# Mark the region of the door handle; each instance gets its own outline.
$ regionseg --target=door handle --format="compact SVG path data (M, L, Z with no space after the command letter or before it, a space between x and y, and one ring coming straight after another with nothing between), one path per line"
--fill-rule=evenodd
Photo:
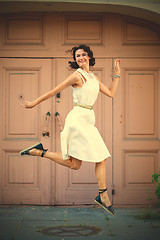
M60 103L60 93L59 91L56 95L57 99L57 103Z
M56 98L60 98L60 92L58 92L56 96L58 97Z
M60 132L63 131L62 123L61 122L60 115L57 111L55 114L55 115L57 119L58 124L59 126Z
M47 112L46 114L44 126L44 132L43 130L42 135L43 137L48 136L49 138L50 135L48 130L47 132L47 128L49 120L50 114L51 116L50 112Z

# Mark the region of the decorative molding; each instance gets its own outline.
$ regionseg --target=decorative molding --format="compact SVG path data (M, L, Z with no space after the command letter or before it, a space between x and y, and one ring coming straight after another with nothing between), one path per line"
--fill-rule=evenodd
M38 109L35 109L29 112L22 108L21 103L24 103L26 96L30 99L34 98L38 96L37 87L38 89L38 75L37 71L28 70L18 70L18 67L15 69L6 68L4 71L3 91L5 102L5 113L3 117L3 128L5 129L4 138L11 139L16 138L38 138L37 126L38 124ZM16 89L15 87L16 84Z
M40 18L30 19L19 19L7 18L6 21L6 25L5 40L5 44L42 44L43 42L42 28L43 24L42 17L38 17Z
M124 179L124 186L126 187L133 188L137 187L136 188L140 187L141 188L146 188L146 185L152 185L152 174L156 171L157 167L157 152L135 152L137 151L130 152L126 151L128 152L124 152L124 167L123 171Z
M125 97L124 108L125 123L124 125L125 139L144 139L157 138L158 134L157 129L158 120L157 117L157 90L156 92L157 86L157 77L156 71L138 70L125 70L124 93Z
M127 17L123 17L122 20L122 45L160 45L160 27L157 25L150 23L152 22L148 22L141 20Z
M71 14L69 15L64 15L63 30L63 38L62 42L63 41L62 45L81 44L100 45L102 45L102 16L98 15L79 15L81 14L76 15Z
M35 159L36 158L31 156L30 158L26 160L26 158L19 155L19 153L14 151L12 153L11 149L8 153L8 151L4 151L3 166L3 179L4 177L3 185L3 189L8 188L12 189L19 188L26 188L24 189L33 188L33 187L39 189L39 185L38 178L39 172L37 164L38 164L38 159L39 158Z
M2 17L2 30L0 42L0 50L6 50L15 51L19 50L23 51L27 51L34 50L32 51L43 50L49 50L47 49L48 41L47 43L46 28L47 28L46 17L42 15L37 15L19 14L17 15L6 15Z

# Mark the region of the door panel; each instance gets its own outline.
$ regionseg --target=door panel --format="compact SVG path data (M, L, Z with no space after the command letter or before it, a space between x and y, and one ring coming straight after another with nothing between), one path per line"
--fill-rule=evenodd
M98 188L97 181L95 175L95 163L83 162L81 168L77 171L69 169L59 165L56 165L56 187L55 204L87 204L94 203L94 199L97 194ZM96 124L111 154L112 154L112 100L108 98L101 94L99 96L94 108L96 116ZM73 107L72 98L72 91L70 87L61 92L60 103L56 103L56 111L59 112L61 119L63 127L64 125L65 119L68 113ZM108 86L111 81L112 60L97 59L96 63L96 67L93 68L93 72ZM58 59L56 60L57 72L57 84L64 80L72 72L69 68L66 60ZM111 199L112 175L112 158L108 158L106 163L107 171L107 185L109 189L109 194ZM58 123L55 124L57 129L56 134L56 150L60 152L60 131L58 128Z
M5 104L6 110L5 119L6 125L4 138L10 138L8 139L14 138L16 137L21 138L21 136L38 138L38 126L37 121L38 111L38 107L34 110L28 111L20 105L21 101L22 103L24 102L24 98L27 96L28 99L34 99L38 97L38 72L36 71L23 71L25 70L19 71L7 70L6 73L6 77L4 83L4 88L7 90L4 93Z
M117 94L114 100L114 183L115 189L114 204L147 204L148 193L150 197L154 196L155 189L152 180L152 174L160 169L160 129L159 123L160 111L159 107L160 105L160 81L159 77L160 67L160 61L156 59L123 59L122 64L121 77L118 89Z
M26 100L33 100L45 92L51 89L51 60L31 60L5 59L1 60L2 102L2 126L1 124L3 135L2 133L1 143L2 149L0 161L1 167L0 166L1 184L1 203L6 203L17 204L21 203L28 204L49 204L51 199L50 192L50 186L51 174L50 170L51 166L51 162L36 157L20 156L19 151L29 146L41 141L45 118L46 111L51 111L51 101L46 102L32 109L28 110L22 107L21 104ZM43 143L48 145L47 147L51 148L50 139L46 137L47 138L43 138Z

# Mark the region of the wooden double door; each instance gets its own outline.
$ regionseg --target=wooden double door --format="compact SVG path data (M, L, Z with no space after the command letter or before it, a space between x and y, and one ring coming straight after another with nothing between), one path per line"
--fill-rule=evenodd
M37 142L42 141L45 147L52 151L60 151L60 128L54 113L58 112L63 127L67 113L72 109L72 88L66 89L60 93L60 98L54 97L29 110L24 109L21 105L26 100L32 100L45 93L64 80L71 72L68 66L68 59L56 59L1 59L0 65L1 69L0 84L1 94L1 120L0 124L1 132L0 179L0 203L9 204L44 204L48 205L75 204L92 204L94 199L98 192L98 187L95 175L95 164L84 162L80 170L74 171L59 165L50 160L44 158L28 156L20 156L19 151ZM158 104L160 100L159 92L159 60L150 59L146 60L138 59L126 59L122 61L122 73L118 89L114 100L100 94L94 108L96 115L96 125L104 140L112 156L106 162L107 184L109 191L109 195L114 204L120 205L135 204L146 204L146 189L153 194L154 187L152 181L152 177L153 172L158 170L159 166L160 133L159 128L160 109ZM97 59L96 65L93 69L94 73L100 78L103 83L109 86L112 80L113 59ZM46 124L46 115L49 111L50 115L47 124L47 132L49 132L49 136L43 136Z

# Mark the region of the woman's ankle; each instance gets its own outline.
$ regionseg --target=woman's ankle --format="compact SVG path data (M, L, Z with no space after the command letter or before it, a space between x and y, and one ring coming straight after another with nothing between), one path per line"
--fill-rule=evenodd
M101 193L100 196L102 203L104 203L107 207L111 205L110 199L109 198L107 192L103 192L105 193Z
M29 152L29 155L36 156L41 156L43 151L38 149L33 148L33 150L32 148Z

